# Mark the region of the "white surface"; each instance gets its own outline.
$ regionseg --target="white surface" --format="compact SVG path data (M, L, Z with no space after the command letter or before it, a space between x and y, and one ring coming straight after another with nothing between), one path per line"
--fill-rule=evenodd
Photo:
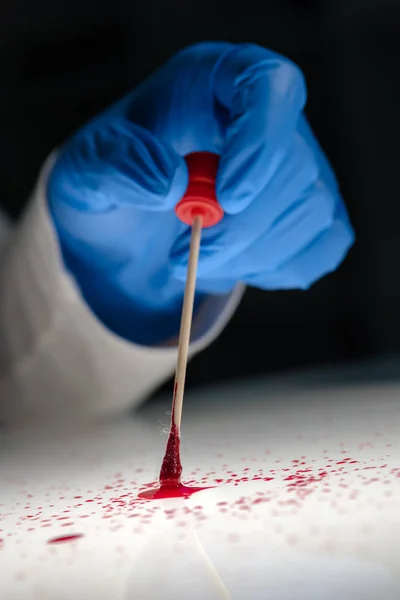
M217 486L184 500L135 503L139 487L156 479L167 436L160 433L158 420L168 424L168 417L160 406L151 407L130 421L117 422L70 434L4 435L0 445L0 478L2 482L0 505L0 598L7 600L12 598L165 600L231 598L235 600L352 600L399 599L400 591L400 387L386 386L278 393L261 384L205 393L187 398L182 427L184 479ZM48 545L48 538L72 533L84 533L82 539L61 545ZM253 478L271 476L271 482Z

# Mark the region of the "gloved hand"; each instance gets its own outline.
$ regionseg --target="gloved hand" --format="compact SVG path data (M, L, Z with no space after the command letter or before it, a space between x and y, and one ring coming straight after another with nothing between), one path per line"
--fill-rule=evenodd
M154 344L178 331L189 246L190 230L176 218L173 208L187 189L187 171L183 156L194 151L211 151L221 155L217 184L217 196L225 212L223 221L203 233L198 270L197 303L206 294L227 294L239 281L264 289L307 288L316 280L337 267L353 242L354 234L333 173L302 113L306 98L305 84L300 70L287 59L254 44L203 43L184 49L135 90L84 127L69 140L59 154L48 182L48 196L51 210L60 238L67 266L74 275L87 302L102 321L117 334L138 343Z

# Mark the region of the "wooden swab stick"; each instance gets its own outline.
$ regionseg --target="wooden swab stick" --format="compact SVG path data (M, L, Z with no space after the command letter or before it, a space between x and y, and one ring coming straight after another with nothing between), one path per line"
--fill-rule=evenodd
M220 222L224 215L223 209L218 203L216 195L216 179L219 160L218 156L209 152L195 152L185 156L189 178L186 193L176 206L175 211L179 220L192 227L189 258L180 329L176 372L172 408L172 427L171 432L179 438L184 390L193 311L197 269L202 229L213 226Z
M197 267L199 254L202 228L202 216L195 216L193 222L192 227L188 265L182 312L179 338L177 362L174 387L174 393L172 409L172 413L173 421L179 434L181 422L184 392L191 329L196 282Z

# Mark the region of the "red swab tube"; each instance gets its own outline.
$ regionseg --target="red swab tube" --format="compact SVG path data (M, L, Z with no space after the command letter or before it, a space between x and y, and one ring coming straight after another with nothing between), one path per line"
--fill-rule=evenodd
M219 163L219 156L210 152L195 152L186 156L185 160L188 168L189 178L188 186L185 194L176 206L175 211L179 219L188 225L192 226L195 216L202 216L202 227L207 228L217 224L223 218L224 213L222 208L217 201L215 188L217 171Z

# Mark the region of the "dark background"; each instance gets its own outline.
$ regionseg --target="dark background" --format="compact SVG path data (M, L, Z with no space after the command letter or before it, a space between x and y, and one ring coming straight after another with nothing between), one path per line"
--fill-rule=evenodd
M98 0L3 0L0 7L0 159L0 195L4 208L15 218L21 213L41 165L49 152L87 119L133 87L177 49L197 41L218 39L258 43L288 56L303 68L309 87L308 117L336 170L357 234L357 243L340 270L316 284L309 292L261 292L249 289L236 316L213 346L193 361L189 371L189 383L336 362L347 363L369 357L395 356L400 350L400 239L400 201L398 187L400 168L400 0L248 0L238 3L216 0L151 0L102 2Z

